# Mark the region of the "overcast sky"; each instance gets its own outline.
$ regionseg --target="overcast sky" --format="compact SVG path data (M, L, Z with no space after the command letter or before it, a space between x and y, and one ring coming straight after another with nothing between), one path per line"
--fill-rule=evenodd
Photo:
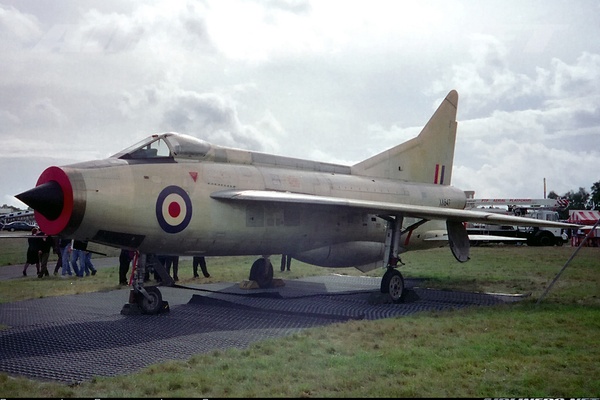
M199 137L215 144L350 165L417 135L446 94L454 88L459 92L457 143L452 184L464 190L474 190L477 198L542 198L545 186L560 195L582 187L588 191L600 177L600 4L597 0L491 1L458 1L238 0L176 1L0 0L0 203L26 207L12 196L33 187L45 167L107 157L153 133L175 131Z

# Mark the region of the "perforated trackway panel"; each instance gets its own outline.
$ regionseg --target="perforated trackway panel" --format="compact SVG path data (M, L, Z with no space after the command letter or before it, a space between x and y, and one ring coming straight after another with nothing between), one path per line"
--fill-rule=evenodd
M502 302L517 301L519 297L430 290L414 287L418 282L407 280L408 300L405 304L369 304L369 298L379 293L380 278L337 276L323 276L296 280L285 281L285 286L274 289L258 290L242 290L236 283L196 285L198 291L187 289L161 288L163 299L169 302L170 312L158 315L120 315L121 309L128 299L127 290L39 299L0 305L0 324L10 327L0 331L0 371L14 375L22 375L30 378L74 383L91 379L95 376L112 376L130 373L152 364L171 359L186 359L195 354L230 348L244 348L257 341L289 335L300 330L352 319L376 319L410 315L422 311L498 304Z

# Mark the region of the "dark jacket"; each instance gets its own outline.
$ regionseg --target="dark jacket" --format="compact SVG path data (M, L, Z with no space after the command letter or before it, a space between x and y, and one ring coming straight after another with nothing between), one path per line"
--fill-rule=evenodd
M54 239L50 236L45 237L47 238L42 239L42 241L40 244L40 250L44 253L50 253L50 252L54 245ZM45 235L42 232L41 235Z
M85 251L87 249L88 241L84 241L74 240L73 247L73 249L77 250L81 250Z

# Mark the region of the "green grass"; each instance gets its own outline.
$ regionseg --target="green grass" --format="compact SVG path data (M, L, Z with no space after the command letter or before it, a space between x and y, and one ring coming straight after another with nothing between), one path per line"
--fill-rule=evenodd
M597 336L600 331L600 248L583 248L540 305L535 303L575 249L569 247L537 248L533 247L491 246L473 248L471 261L463 264L457 263L446 248L404 254L404 277L424 279L418 285L425 287L483 292L531 293L531 298L522 302L491 307L479 307L443 312L427 312L412 316L374 321L353 321L308 329L288 337L255 343L248 348L198 354L185 361L172 361L151 366L135 374L110 378L99 378L75 386L37 381L0 374L0 396L7 397L588 397L597 397L600 392L600 341ZM220 257L207 259L212 282L245 280L254 257ZM60 295L65 280L56 279L42 280L20 278L0 283L0 293L9 301L14 301L18 291L29 290L35 284L35 296ZM353 269L330 270L306 265L293 260L291 273L280 273L276 267L275 275L288 278L329 273L361 274ZM99 291L116 288L116 265L113 270L83 280L96 284ZM185 263L180 266L179 278L191 279L191 265ZM380 276L382 271L372 271L369 275ZM278 268L279 257L273 257L274 263Z

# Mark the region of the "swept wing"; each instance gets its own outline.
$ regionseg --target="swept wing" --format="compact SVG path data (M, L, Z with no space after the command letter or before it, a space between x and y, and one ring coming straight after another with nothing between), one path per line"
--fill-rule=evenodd
M570 229L579 228L581 225L513 216L503 215L482 211L416 205L333 197L287 192L256 190L225 190L212 193L211 198L222 200L254 202L285 203L293 203L308 206L331 207L342 207L357 210L370 214L398 215L429 220L435 219L462 222L475 222L493 224L506 224L524 226L555 227Z

